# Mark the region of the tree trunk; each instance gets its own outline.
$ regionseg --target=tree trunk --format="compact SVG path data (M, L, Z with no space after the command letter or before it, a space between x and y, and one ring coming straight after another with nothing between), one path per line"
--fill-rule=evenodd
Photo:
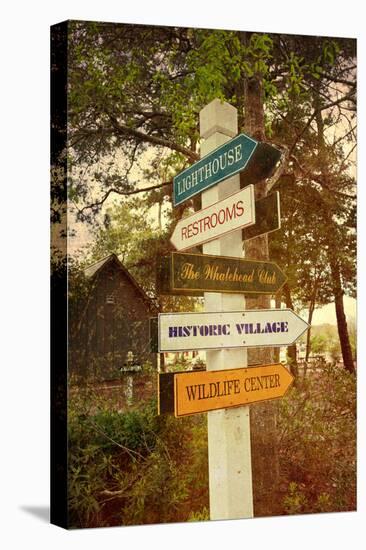
M251 406L250 413L252 464L254 516L263 516L274 515L280 512L278 505L279 501L277 497L279 486L279 464L276 426L277 406L276 402L268 401ZM244 124L243 130L259 141L264 139L264 125L263 92L262 81L256 77L245 81L245 101ZM245 242L245 258L268 260L268 238L266 234ZM248 350L248 366L262 364L271 364L274 360L273 348L255 348ZM246 309L270 309L270 296L261 295L256 298L246 296ZM255 184L255 196L256 200L267 195L266 182L262 181ZM241 177L241 188L246 186L245 178Z
M287 355L291 373L295 379L294 384L297 384L298 377L298 373L297 352L296 343L287 347ZM291 296L289 285L286 283L283 288L284 292L286 307L293 310L294 308Z
M162 202L163 201L159 200L158 205L158 223L159 231L163 230L162 229Z
M307 330L306 341L306 346L305 359L303 369L303 378L305 379L307 374L308 362L309 357L310 353L311 343L310 341L311 337L311 326L313 314L315 307L315 301L311 300L309 304L309 310L308 319L309 329Z
M281 308L282 298L282 292L281 290L275 294L275 307L276 309L280 309ZM279 363L280 361L280 349L279 347L273 349L273 358L275 363Z
M355 370L349 336L343 301L343 291L342 287L339 267L335 260L331 260L330 262L332 277L333 288L337 321L338 333L341 347L343 362L345 369L351 373L355 374Z
M162 372L162 373L166 372L165 358L164 353L160 353L160 372Z
M311 329L311 325L313 314L315 307L315 303L312 299L309 304L309 309L308 320L309 328L307 332L306 348L305 359L305 363L307 363L310 353L310 347Z
M308 320L309 328L307 332L306 350L305 361L305 367L307 366L307 362L310 354L310 345L311 331L311 327L312 319L315 308L316 300L318 292L319 281L318 277L316 277L314 283L313 291L311 297L310 296L309 309Z
M343 295L343 291L341 279L341 275L339 265L337 258L332 255L338 248L338 244L335 237L332 247L334 251L330 251L328 254L332 277L332 281L335 304L338 331L342 354L343 361L345 369L351 373L355 372L347 325L346 317L344 312ZM316 118L318 137L318 142L320 166L321 166L322 156L325 147L323 118L322 111L318 110ZM319 94L315 96L315 101L314 105L317 109L320 103ZM329 224L332 224L332 220L329 215Z

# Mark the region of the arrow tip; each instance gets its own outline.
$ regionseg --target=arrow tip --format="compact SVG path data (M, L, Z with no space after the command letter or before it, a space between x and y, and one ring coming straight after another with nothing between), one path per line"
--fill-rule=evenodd
M179 250L178 247L177 230L176 228L175 228L170 238L170 242L175 249L178 250Z

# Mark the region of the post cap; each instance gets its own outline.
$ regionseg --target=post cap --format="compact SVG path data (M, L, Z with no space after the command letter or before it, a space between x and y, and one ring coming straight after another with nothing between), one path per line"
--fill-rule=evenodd
M217 98L216 98L203 108L200 112L200 134L202 138L206 139L216 132L219 132L230 137L236 136L238 131L237 116L237 109L228 103L224 102Z

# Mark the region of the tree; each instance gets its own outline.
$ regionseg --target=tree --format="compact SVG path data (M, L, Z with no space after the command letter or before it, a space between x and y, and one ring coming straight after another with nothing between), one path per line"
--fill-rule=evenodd
M345 368L351 372L355 372L352 357L343 305L343 295L345 291L354 296L355 274L355 196L349 192L354 190L355 182L348 170L349 164L343 150L326 143L324 132L323 115L318 113L316 124L307 139L307 148L296 157L297 172L289 182L293 189L289 191L290 204L284 201L284 207L296 212L296 226L294 230L299 234L288 243L287 250L293 251L300 259L297 264L293 255L289 263L296 268L296 276L299 280L298 294L302 302L309 296L309 322L315 306L315 299L320 303L328 303L333 296L335 302L339 335ZM291 231L291 215L287 222L287 230ZM334 122L333 117L328 114L328 123ZM281 246L277 245L277 252L281 253ZM297 191L301 185L301 196Z
M70 69L70 149L77 161L75 177L71 180L70 191L75 198L84 199L88 196L87 181L80 176L80 168L88 170L90 178L106 192L101 199L115 191L120 194L135 192L136 182L131 173L131 168L149 145L160 154L159 166L169 167L170 176L178 169L198 158L196 148L199 137L197 120L200 109L215 97L227 100L238 108L240 128L244 120L245 87L249 82L262 81L260 95L265 107L263 127L270 135L278 120L296 132L288 152L294 153L314 119L317 112L350 104L355 95L351 64L346 62L353 56L353 42L345 40L313 39L309 37L294 37L283 35L251 34L249 41L239 32L71 22L69 35ZM322 77L321 93L328 99L314 111L309 104L307 95L312 88L314 79ZM335 99L326 85L340 80L346 91ZM116 170L114 158L122 150L125 161ZM108 155L109 162L104 163L102 172L94 168ZM155 184L166 187L167 180ZM302 108L294 111L296 105Z
M301 133L302 144L298 142L295 151L289 142L290 159L294 165L293 175L287 174L290 203L287 205L296 211L296 228L298 235L287 248L295 251L305 263L298 274L299 282L293 290L298 294L302 302L309 301L309 322L316 302L323 303L329 301L332 296L335 301L339 334L345 366L350 372L354 371L350 349L342 297L345 290L353 295L355 280L355 197L354 193L355 181L352 175L350 158L354 149L353 136L355 130L354 117L354 96L355 82L342 77L342 73L352 71L353 65L337 44L330 71L319 70L307 76L308 90L296 96L296 111L303 111L307 103L312 109L313 113ZM334 86L329 86L329 78L333 78L333 84L340 83L344 90L348 87L346 104L341 108L335 95ZM335 131L330 140L330 129L336 127L343 115L349 127L341 137ZM282 120L275 125L275 130L282 138L282 142L287 141L287 124ZM307 250L301 247L303 238L310 245ZM345 151L348 139L351 139L352 145ZM328 46L322 51L329 57ZM301 221L302 214L306 216L303 225ZM295 263L293 257L290 262L294 267ZM328 98L333 94L333 102ZM311 259L311 249L315 253ZM298 99L302 97L300 105Z
M311 348L312 352L316 354L320 354L324 353L327 349L327 343L328 345L327 339L324 335L320 334L316 335L311 338Z

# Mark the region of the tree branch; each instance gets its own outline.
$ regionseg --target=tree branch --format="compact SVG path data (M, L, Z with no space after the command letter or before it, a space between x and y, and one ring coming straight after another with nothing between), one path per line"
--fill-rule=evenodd
M189 149L167 139L156 136L150 135L125 125L117 121L116 117L109 115L111 121L114 129L116 132L124 135L128 135L142 141L148 142L157 145L163 146L179 152L185 156L192 162L199 160L199 155L193 151Z
M315 182L318 183L328 191L344 198L355 200L356 196L332 189L331 189L327 183L325 183L324 178L322 178L305 169L301 164L295 155L291 154L289 159L293 160L301 172L307 177L308 177Z
M319 108L314 110L314 111L301 131L297 134L296 138L291 146L289 150L289 155L291 155L297 144L299 140L305 132L309 127L311 123L316 117L319 112L326 110L343 102L351 99L354 94L354 91L352 91L347 94L337 99L319 107Z
M70 146L73 147L79 142L87 136L107 134L118 134L137 139L140 142L147 142L156 145L162 146L178 152L182 154L189 159L192 163L200 159L199 155L193 151L170 140L147 134L143 132L119 123L115 123L112 127L101 127L93 129L85 129L75 132L75 137L70 139Z
M278 167L274 173L267 181L267 192L269 192L274 186L283 174L288 164L289 156L289 150L286 145L285 147L284 145L278 146L277 144L277 147L282 149L282 154L279 166Z
M78 213L81 214L86 210L94 208L103 205L104 203L111 194L114 193L125 196L128 196L140 193L147 192L164 187L164 186L168 186L172 185L172 180L148 187L140 189L128 190L124 191L120 189L116 188L110 188L100 200L93 203L85 206L80 209L78 207Z
M357 82L356 84L356 80L349 80L334 76L330 75L326 72L322 72L318 75L322 78L324 78L330 81L350 86L353 88L356 88Z

